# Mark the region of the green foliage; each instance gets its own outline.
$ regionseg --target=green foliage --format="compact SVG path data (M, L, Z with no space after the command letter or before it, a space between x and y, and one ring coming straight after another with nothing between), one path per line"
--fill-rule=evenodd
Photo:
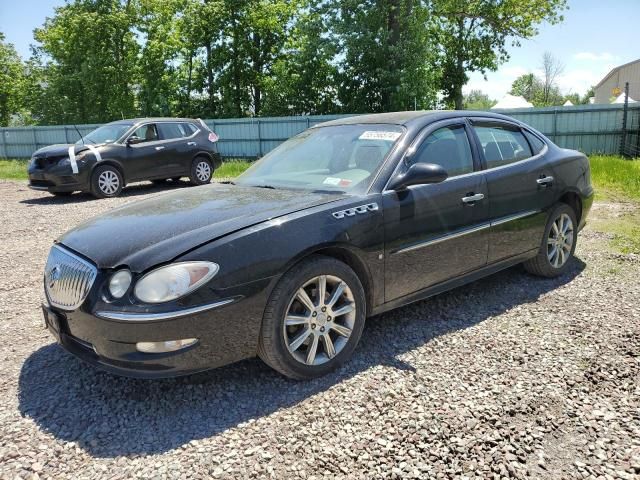
M480 90L471 90L468 94L464 96L463 108L466 110L488 110L492 107L497 103L495 100L490 99L488 95L484 93Z
M441 85L447 104L459 109L463 106L462 86L468 81L467 73L477 71L484 72L497 70L498 66L509 58L506 46L509 39L516 47L521 39L529 39L538 33L537 27L541 22L557 23L563 19L561 13L566 7L566 0L439 0L432 0L434 8L433 12L438 23L440 35L439 42L443 49Z
M9 116L24 124L98 123L133 116L178 116L218 118L260 115L283 115L376 112L436 107L440 90L445 92L447 104L462 108L462 88L470 71L494 70L507 58L506 41L533 37L538 23L559 21L566 0L363 0L97 0L69 0L33 34L36 42L31 59L22 63L11 46L0 40L0 122L7 123Z
M24 77L24 68L21 60L12 44L6 43L4 35L0 32L0 126L5 126L9 125L12 114L18 113L22 100Z

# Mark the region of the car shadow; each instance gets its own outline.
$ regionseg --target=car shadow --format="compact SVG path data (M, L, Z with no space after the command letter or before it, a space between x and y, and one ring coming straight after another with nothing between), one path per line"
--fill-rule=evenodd
M303 401L311 396L373 367L381 365L414 373L416 368L399 356L448 333L468 328L519 305L535 302L540 296L573 280L585 267L585 263L576 258L566 273L557 279L542 279L530 276L519 266L424 301L415 303L368 320L361 342L350 361L336 372L312 381L297 382L286 379L255 358L204 373L175 379L147 381L114 376L87 366L53 343L34 352L23 364L19 380L19 409L22 415L31 418L43 430L62 440L75 441L93 457L114 457L122 455L162 453L194 440L211 437L252 419L260 418Z
M122 191L118 198L124 198L163 192L192 186L187 180L182 180L178 181L168 181L159 185L147 182L136 183L126 186ZM90 201L100 201L88 192L78 192L68 196L56 196L50 194L40 197L21 200L20 203L31 205L63 205L80 203L84 203Z

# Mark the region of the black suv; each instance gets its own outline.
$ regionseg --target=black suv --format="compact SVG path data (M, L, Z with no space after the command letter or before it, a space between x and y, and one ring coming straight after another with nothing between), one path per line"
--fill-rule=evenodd
M209 184L215 169L221 165L221 159L217 147L218 136L201 120L170 118L147 118L117 121L104 125L85 136L74 144L60 144L41 148L33 154L28 167L29 185L32 189L48 191L55 195L69 195L76 191L87 191L99 198L118 196L126 183L147 180L159 183L168 179L177 180L187 175L193 185Z

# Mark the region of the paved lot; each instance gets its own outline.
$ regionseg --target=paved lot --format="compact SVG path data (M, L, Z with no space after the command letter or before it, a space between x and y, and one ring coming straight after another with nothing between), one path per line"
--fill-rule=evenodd
M0 423L0 478L259 478L338 478L640 478L640 257L610 252L606 234L588 229L581 235L576 260L564 278L543 281L514 268L473 284L370 320L353 360L339 372L308 384L288 381L254 359L191 378L151 382L114 377L84 365L57 347L43 327L39 308L42 270L52 239L86 218L162 190L142 184L127 190L121 199L95 200L80 194L64 200L28 190L24 183L0 182ZM620 204L598 204L593 215L617 215Z

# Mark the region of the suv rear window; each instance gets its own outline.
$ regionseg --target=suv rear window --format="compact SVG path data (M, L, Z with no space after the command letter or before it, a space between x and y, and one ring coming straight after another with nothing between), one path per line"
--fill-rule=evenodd
M162 139L166 140L170 139L174 139L183 138L192 134L187 132L185 124L186 123L169 122L165 123L158 123L158 128Z

